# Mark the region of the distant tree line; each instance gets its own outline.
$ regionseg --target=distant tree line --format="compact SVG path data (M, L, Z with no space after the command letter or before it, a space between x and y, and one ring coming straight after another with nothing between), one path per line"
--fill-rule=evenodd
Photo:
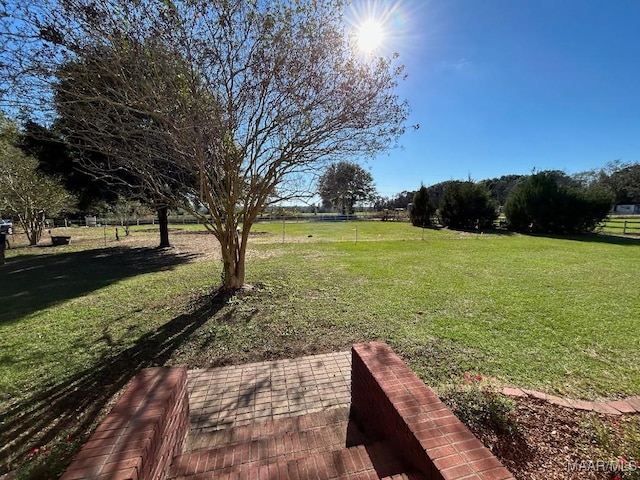
M403 191L391 197L385 196L377 196L374 200L374 207L377 211L398 209L397 208L407 209L408 205L413 202L413 198L416 192L414 191Z
M567 187L596 187L605 189L614 195L614 204L640 204L640 163L624 163L620 161L612 161L600 169L577 173L569 176L565 172L558 170L552 171L558 182ZM521 181L530 176L513 174L489 179L484 179L477 182L487 188L489 196L498 206L504 206L513 188ZM412 191L403 191L393 196L377 197L374 204L377 210L400 208L406 209L412 202L417 190ZM439 206L447 186L457 181L449 180L426 187L429 194L434 204Z
M625 163L618 160L609 163L599 170L592 170L580 173L571 177L580 184L587 187L598 187L607 190L614 195L614 204L618 205L625 204L640 204L640 163Z
M504 213L503 224L516 231L554 233L577 233L593 231L608 214L615 203L640 203L640 164L624 164L620 162L612 162L600 170L583 172L570 176L559 169L534 173L530 175L510 175L478 181L444 181L428 187L421 185L417 191L403 191L391 197L376 196L372 175L355 163L343 161L329 165L319 179L318 192L323 201L323 208L334 208L345 214L353 213L355 203L368 203L377 211L389 212L398 209L409 210L412 224L424 227L436 223L449 228L480 230L492 227L500 213Z
M530 175L510 175L479 181L446 181L427 187L423 185L416 192L403 192L394 197L395 205L411 209L411 219L415 226L429 226L435 221L444 226L452 228L469 229L491 228L501 207L505 217L506 226L515 231L549 233L575 233L592 232L609 213L614 204L640 204L640 164L624 164L620 162L612 162L600 170L584 172L570 176L559 170L537 172ZM384 206L390 205L393 199L387 199L379 203Z

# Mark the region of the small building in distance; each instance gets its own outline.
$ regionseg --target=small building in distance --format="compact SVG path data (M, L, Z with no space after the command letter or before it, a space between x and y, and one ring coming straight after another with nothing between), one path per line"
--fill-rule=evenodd
M613 207L612 213L624 215L625 214L640 214L640 204L620 204Z

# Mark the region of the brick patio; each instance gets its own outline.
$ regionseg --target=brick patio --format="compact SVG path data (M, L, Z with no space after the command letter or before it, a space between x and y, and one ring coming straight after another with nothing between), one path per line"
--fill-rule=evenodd
M307 414L329 409L349 406L350 400L351 353L347 351L286 360L282 360L210 369L192 370L188 371L188 381L191 433L195 434L267 420Z

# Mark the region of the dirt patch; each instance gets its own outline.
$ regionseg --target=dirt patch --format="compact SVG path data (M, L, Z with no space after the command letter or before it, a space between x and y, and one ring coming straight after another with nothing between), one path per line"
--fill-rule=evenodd
M221 260L222 258L219 244L216 238L210 235L179 233L169 237L172 247L179 253L185 253L189 252L193 254L197 254L199 260Z

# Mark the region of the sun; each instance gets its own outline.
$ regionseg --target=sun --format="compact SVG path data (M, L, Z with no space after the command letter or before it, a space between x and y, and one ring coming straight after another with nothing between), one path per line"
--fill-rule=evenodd
M404 41L408 38L410 23L408 10L401 4L414 3L420 4L424 2L402 2L402 0L351 0L350 5L345 14L345 31L353 48L359 52L364 59L374 57L379 55L384 56L400 50L403 46Z
M361 24L357 33L357 42L360 49L365 52L371 52L377 49L382 44L385 35L383 27L380 21L373 19L368 19Z

